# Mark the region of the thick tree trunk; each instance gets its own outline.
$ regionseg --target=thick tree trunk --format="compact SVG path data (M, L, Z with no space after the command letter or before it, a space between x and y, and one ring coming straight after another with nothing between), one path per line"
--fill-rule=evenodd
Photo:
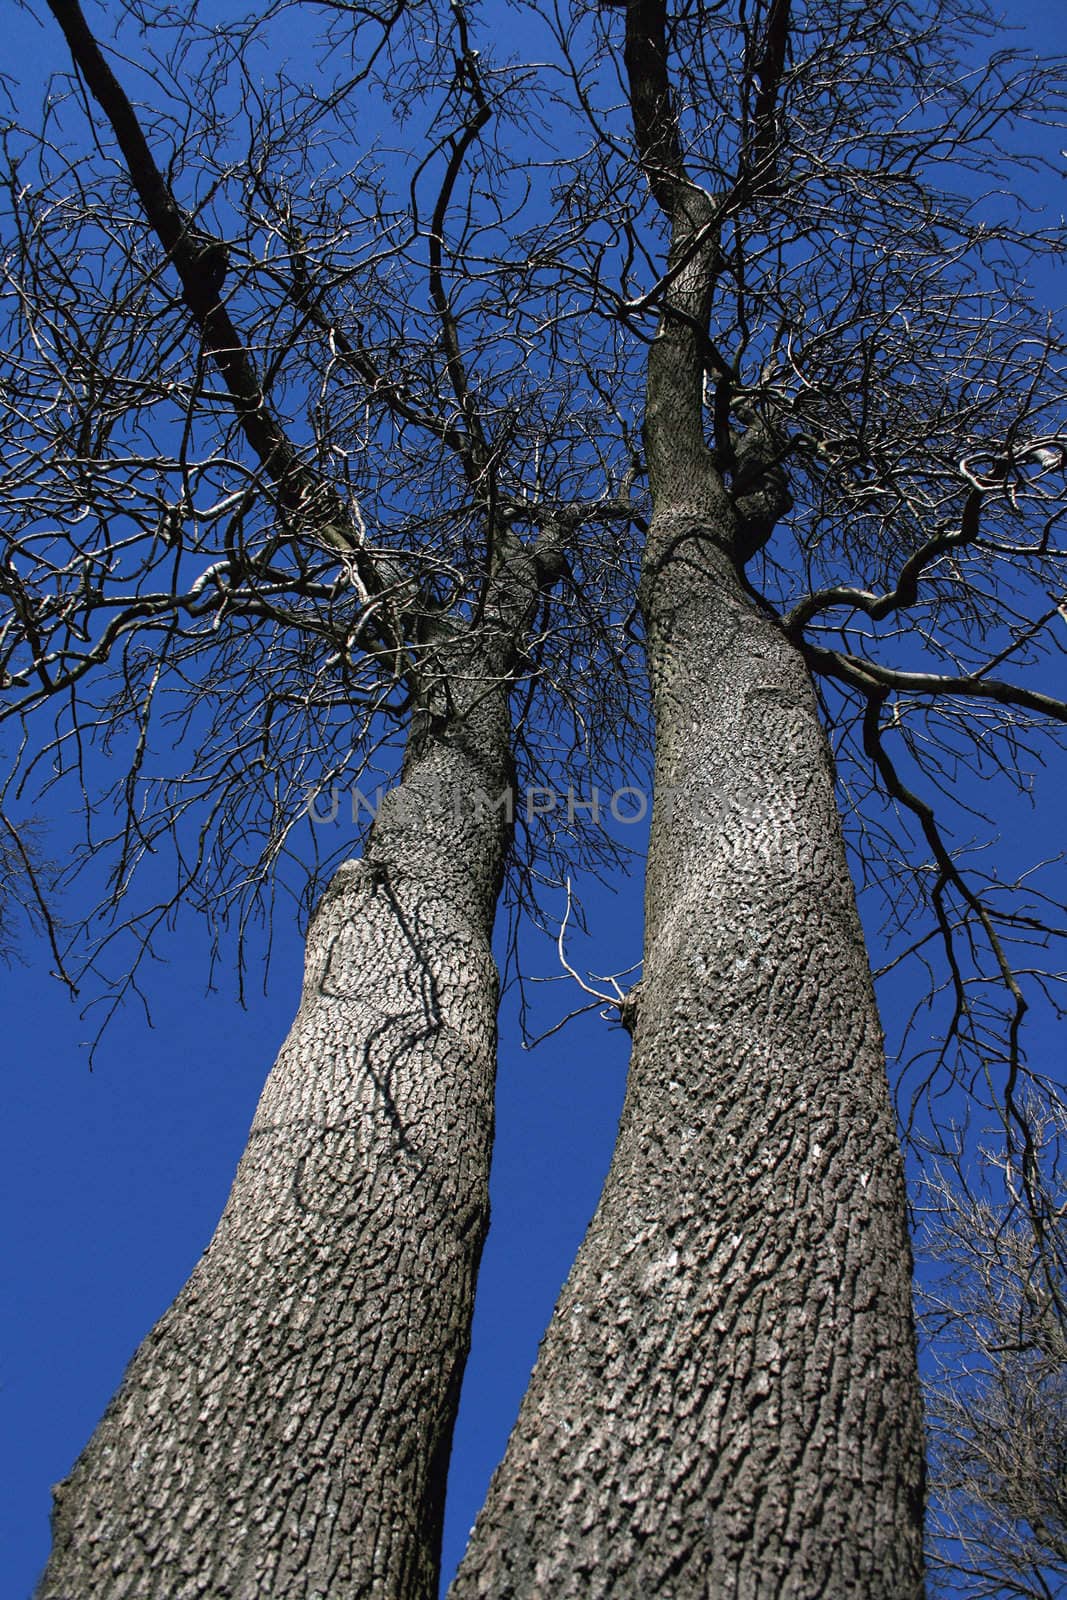
M708 524L685 513L653 523L644 592L657 727L657 792L648 870L645 978L639 992L633 1058L617 1148L599 1206L557 1307L514 1432L452 1591L452 1600L671 1596L740 1600L910 1600L920 1594L923 1464L902 1172L870 975L835 811L831 762L804 664L773 622L755 609Z
M475 1277L488 1222L497 989L490 934L511 829L505 809L490 804L511 780L508 687L517 641L553 563L517 545L497 576L477 645L437 646L453 680L432 690L413 730L402 781L384 801L365 858L342 865L311 922L302 1005L266 1085L221 1223L188 1284L136 1353L117 1396L56 1499L53 1554L39 1587L39 1600L190 1600L194 1596L299 1600L426 1600L436 1592L446 1469L469 1332Z
M342 865L317 911L309 935L304 990L298 1015L265 1087L228 1204L212 1241L183 1291L142 1345L98 1430L56 1497L53 1555L39 1589L41 1600L213 1596L428 1597L435 1594L445 1474L469 1328L474 1282L487 1225L497 986L489 939L505 840L499 817L454 832L448 815L426 815L425 781L443 779L446 792L499 791L505 776L499 753L487 765L438 745L393 793L365 859Z

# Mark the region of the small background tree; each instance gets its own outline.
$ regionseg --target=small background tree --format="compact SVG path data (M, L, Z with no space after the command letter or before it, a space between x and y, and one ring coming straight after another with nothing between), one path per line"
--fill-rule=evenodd
M1031 1095L1023 1107L1031 1141L1005 1156L1002 1143L981 1144L978 1159L940 1154L919 1190L918 1266L920 1319L930 1364L925 1386L931 1462L929 1535L934 1592L980 1600L1007 1595L1052 1600L1067 1586L1067 1115L1061 1101L1040 1102Z

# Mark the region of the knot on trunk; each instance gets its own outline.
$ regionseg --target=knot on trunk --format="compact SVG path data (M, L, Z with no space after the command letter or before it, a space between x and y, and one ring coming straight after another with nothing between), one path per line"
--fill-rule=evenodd
M753 420L740 437L734 436L734 468L732 494L738 521L737 555L743 565L766 543L779 520L790 511L794 503L784 467L786 443L775 428L761 419Z
M621 1000L618 1005L620 1024L632 1038L637 1023L642 996L642 984L638 981Z

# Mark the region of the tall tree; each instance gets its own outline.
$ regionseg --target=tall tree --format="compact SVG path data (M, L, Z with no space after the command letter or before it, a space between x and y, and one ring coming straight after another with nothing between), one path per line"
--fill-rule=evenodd
M222 1220L187 1285L141 1346L97 1431L55 1498L53 1550L41 1594L435 1594L446 1470L488 1210L498 988L490 937L513 827L515 756L510 700L539 633L581 531L628 521L628 496L584 502L562 431L552 430L553 459L530 473L550 395L498 418L476 404L450 281L451 257L473 247L472 224L445 238L471 153L494 113L462 18L407 45L434 107L427 138L436 186L425 221L418 184L405 218L374 220L371 284L400 286L362 299L330 256L349 236L312 189L307 227L288 198L281 141L310 163L309 132L321 108L255 133L242 174L252 200L241 215L178 197L183 145L159 130L163 158L75 0L50 0L104 150L106 199L41 143L35 179L13 204L20 248L9 395L19 456L3 584L8 603L5 682L18 716L72 695L55 733L61 760L90 724L115 739L125 717L134 723L117 878L170 830L183 850L181 786L222 775L207 821L217 855L240 825L250 786L270 773L281 796L269 818L261 881L298 818L299 775L319 753L320 807L392 737L403 760L358 858L335 870L311 917L301 1009L267 1081ZM156 743L155 703L179 695L205 771L185 773L146 819L142 771ZM429 519L411 482L398 530L390 528L380 450L369 443L339 488L362 427L424 440L423 495L442 494ZM222 82L230 38L197 83L220 123L238 104ZM395 329L417 278L404 252L416 258L427 301L425 342ZM390 45L397 14L363 18L371 61ZM159 407L152 454L129 469L145 408ZM205 833L182 880L204 892ZM271 327L272 345L236 326L242 308ZM311 337L323 384L317 396L302 364ZM117 661L118 676L94 703L95 675ZM346 101L369 71L364 61L336 91ZM292 407L292 393L311 407L311 437ZM374 348L364 341L362 318L381 317ZM355 179L348 203L377 202Z
M1019 974L1012 944L1050 937L1042 916L965 867L929 791L963 759L1008 769L1067 714L1039 676L1059 647L1062 348L1025 295L1026 260L1054 243L995 199L1009 126L1060 104L1052 70L999 53L972 66L984 6L747 3L513 8L521 63L501 66L463 7L328 5L323 73L308 93L286 75L272 99L256 55L291 7L215 32L153 8L128 0L176 108L135 109L74 0L47 0L70 45L100 149L90 164L69 160L52 103L42 137L10 136L13 297L4 690L28 734L11 786L49 761L94 785L85 736L127 737L112 904L146 850L174 842L180 896L241 915L284 860L313 771L321 788L404 758L360 861L341 866L313 918L302 1010L272 1076L226 1213L204 1263L142 1350L58 1504L56 1551L40 1592L426 1595L433 1589L444 1472L486 1212L495 988L488 938L511 833L498 799L511 771L547 777L554 750L594 772L629 735L630 524L644 534L640 590L656 723L656 804L648 867L645 978L617 1007L635 1038L615 1161L455 1588L458 1595L919 1594L922 1467L903 1182L876 1009L843 843L868 883L893 889L900 960L943 954L932 987L944 1044L929 1080L988 1081L1011 1138L1025 1138L1019 1027L1036 974ZM179 708L178 773L154 780L161 707ZM385 130L352 127L360 90L375 89ZM540 839L537 872L562 871L566 839ZM250 817L265 842L253 860L233 846ZM170 903L124 921L139 936Z
M652 507L640 586L655 712L657 797L647 867L644 977L634 1003L634 1050L616 1150L604 1191L552 1320L512 1436L451 1595L909 1596L922 1594L923 1437L913 1334L904 1182L870 973L834 804L834 776L811 673L843 681L862 705L863 747L887 793L918 818L937 867L932 899L954 961L945 896L958 895L999 967L1016 1023L1023 1001L990 912L957 871L929 805L906 787L881 735L888 700L899 725L913 696L973 696L1064 721L1064 703L985 675L1056 618L1055 605L966 672L940 675L883 665L870 622L935 600L919 630L925 648L944 652L962 611L979 638L991 623L981 591L997 539L982 517L988 501L1067 461L1067 438L1044 432L1027 378L1014 387L1010 346L987 305L979 323L947 259L981 256L984 221L938 195L923 173L934 159L969 164L979 118L997 121L1024 102L996 65L977 95L948 52L965 11L943 6L927 20L895 7L667 7L663 0L629 0L622 57L638 165L665 223L665 261L657 283L620 307L659 315L648 357L644 434ZM826 560L855 571L783 608L770 540L790 516L809 571ZM938 571L948 552L980 545L979 579L948 565L964 592L937 606ZM1049 520L1010 553L1049 571ZM832 651L811 635L829 611L846 647ZM954 1025L970 1045L970 1005L961 979ZM1009 1041L1007 1099L1019 1057ZM933 89L938 128L921 111ZM1038 334L1037 364L1052 353Z

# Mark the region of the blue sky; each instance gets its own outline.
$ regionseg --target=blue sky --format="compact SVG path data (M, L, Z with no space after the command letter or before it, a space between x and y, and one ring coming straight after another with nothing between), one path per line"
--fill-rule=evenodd
M0 1409L6 1476L0 1528L0 1597L25 1597L47 1554L48 1485L64 1475L95 1424L137 1343L186 1279L222 1208L263 1079L292 1018L299 992L302 951L295 927L283 919L276 928L269 992L250 986L248 1010L240 1009L223 977L218 994L204 993L209 954L205 932L191 916L183 919L149 978L154 1028L131 1006L112 1024L90 1074L83 1044L93 1030L49 974L45 948L27 945L25 964L1 973L5 1104L0 1206L6 1219ZM445 1573L454 1567L510 1427L562 1278L593 1209L609 1157L623 1090L628 1041L619 1029L587 1015L530 1054L520 1049L513 996L506 998L502 1026L498 1136L493 1175L493 1224L482 1272L472 1355L457 1434L445 1540ZM583 962L602 971L627 968L640 954L641 890L639 873L614 888L584 885L593 936ZM1046 773L1044 807L1035 817L1018 810L1008 826L1025 830L1036 856L1060 847L1067 766ZM1009 7L1045 48L1067 48L1067 24L1059 4ZM34 53L23 74L48 71L41 33L6 17L8 37ZM1063 1067L1063 1039L1040 1018L1029 1044L1050 1070ZM581 1001L567 984L544 990L545 1024ZM61 858L74 836L72 818L55 815L49 844ZM553 947L546 942L532 968L546 975L557 970Z

